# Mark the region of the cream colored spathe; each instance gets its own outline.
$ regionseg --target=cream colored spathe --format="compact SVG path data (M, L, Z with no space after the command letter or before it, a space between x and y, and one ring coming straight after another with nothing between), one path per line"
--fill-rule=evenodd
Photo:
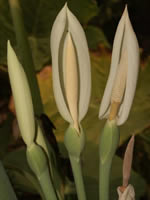
M75 16L71 12L68 8L66 3L65 5L57 16L52 29L51 36L51 42L52 64L53 86L54 94L57 106L59 111L63 118L71 124L79 131L79 126L80 122L86 114L88 107L90 98L91 90L91 79L90 62L88 48L87 43L84 32L80 24Z
M117 116L116 118L117 122L117 126L122 124L127 120L134 96L135 92L138 73L139 63L139 48L135 33L134 32L129 18L128 13L127 7L126 7L117 28L113 45L112 58L111 63L111 67L106 87L105 89L103 98L101 104L99 114L99 118L108 118L110 114L113 104L118 104L115 112L116 112Z

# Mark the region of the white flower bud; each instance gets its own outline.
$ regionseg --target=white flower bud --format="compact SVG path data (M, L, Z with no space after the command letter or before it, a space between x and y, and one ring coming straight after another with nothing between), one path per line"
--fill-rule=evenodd
M23 68L18 60L16 55L12 47L11 46L9 40L8 42L8 53L7 57L8 61L8 70L10 81L11 86L15 104L16 113L18 122L22 137L25 143L29 146L32 144L35 136L35 128L34 113L33 108L32 99L29 87L25 73L23 69Z

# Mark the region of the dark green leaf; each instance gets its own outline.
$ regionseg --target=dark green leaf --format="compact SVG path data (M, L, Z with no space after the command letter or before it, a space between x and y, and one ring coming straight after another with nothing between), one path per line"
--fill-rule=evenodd
M7 170L12 183L17 190L31 193L36 194L34 193L39 193L42 195L41 189L38 182L36 178L31 171L28 165L26 158L25 148L22 148L22 149L11 152L7 154L3 160L4 165Z
M12 122L13 118L12 114L8 114L8 119L3 122L0 126L0 157L3 157L6 152L7 148L11 138L12 130Z
M105 47L110 48L110 46L108 42L106 37L103 32L102 29L92 26L91 27L90 25L86 27L85 30L86 35L88 43L89 48L93 50L96 50L97 49L99 44L101 44Z
M17 198L14 192L13 188L7 175L6 171L3 166L0 160L0 199L7 200L17 200Z
M52 26L57 15L66 2L65 0L48 0L50 1L44 0L20 0L21 7L23 12L23 18L24 22L31 48L32 48L33 58L36 70L38 70L50 60L49 45L49 39ZM6 64L6 49L7 45L6 45L8 38L16 47L16 42L14 33L14 29L12 23L9 6L8 5L8 0L0 0L0 41L1 39L0 46L0 64ZM68 2L68 6L71 10L77 17L83 25L86 25L93 17L97 15L99 10L95 1L91 0L72 0Z

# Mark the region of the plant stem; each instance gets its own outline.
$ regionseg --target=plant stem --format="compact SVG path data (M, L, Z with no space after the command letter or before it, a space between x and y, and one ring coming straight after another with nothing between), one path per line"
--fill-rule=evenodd
M81 200L86 200L86 196L85 191L83 180L82 171L81 169L80 158L72 157L74 156L69 155L69 157L70 159L73 172L73 177L74 175L75 182L77 193L78 199Z
M60 190L62 183L63 185L61 178L61 176L58 170L58 166L56 165L58 165L55 153L53 150L53 149L49 143L48 142L45 136L42 131L43 131L40 125L40 123L41 122L37 121L37 132L36 143L40 146L42 147L46 154L48 159L48 161L51 177L53 181L56 191L58 196L61 197L61 191L60 193L61 188Z
M52 183L50 177L49 179L50 175L47 167L47 170L42 173L38 178L40 184L46 200L58 200L56 193L54 189L54 187Z
M100 169L99 174L100 172L99 181L99 199L102 200L109 200L110 184L110 178L111 166L111 162L113 161L109 160L104 163L100 164Z
M33 61L30 47L27 39L27 35L25 29L23 21L22 12L18 0L9 0L9 2L11 13L15 31L17 43L18 56L19 56L21 63L24 69L27 76L27 77L31 91L33 103L35 114L40 115L43 111L43 107L41 99L40 92L37 81L35 72L34 65Z
M99 172L99 200L109 200L109 192L110 180L112 161L119 143L119 130L116 124L116 121L114 120L107 120L103 130L101 134L100 140L99 153L100 157Z

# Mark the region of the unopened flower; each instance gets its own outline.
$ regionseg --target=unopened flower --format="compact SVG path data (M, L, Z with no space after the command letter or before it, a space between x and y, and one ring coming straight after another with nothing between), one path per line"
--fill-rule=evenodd
M134 141L134 135L133 135L130 140L127 146L124 157L123 164L123 187L127 187L128 185L129 179L131 174L131 170L133 157Z
M117 189L119 197L119 200L127 200L134 199L134 197L135 195L133 186L132 186L128 184L129 182L130 177L131 173L132 162L133 158L134 141L134 135L133 135L128 143L124 156L123 163L123 182L121 187L120 185Z
M113 50L112 54L111 67L109 77L107 83L102 101L100 108L99 114L99 118L108 118L111 120L117 118L117 125L121 125L127 120L132 103L134 96L135 92L138 73L139 63L139 48L135 33L134 33L128 14L127 7L126 7L117 28L113 45Z
M53 86L54 94L57 106L60 113L65 120L72 124L75 129L79 132L80 122L86 114L88 107L90 98L91 88L90 62L87 43L84 32L80 24L76 18L71 12L68 8L66 4L65 5L57 16L52 29L51 36L51 44L52 64Z
M34 114L32 100L30 91L26 76L22 66L19 61L9 41L8 42L8 53L7 57L8 61L8 70L11 86L15 104L16 113L19 126L24 142L29 146L32 144L35 136L35 127Z

